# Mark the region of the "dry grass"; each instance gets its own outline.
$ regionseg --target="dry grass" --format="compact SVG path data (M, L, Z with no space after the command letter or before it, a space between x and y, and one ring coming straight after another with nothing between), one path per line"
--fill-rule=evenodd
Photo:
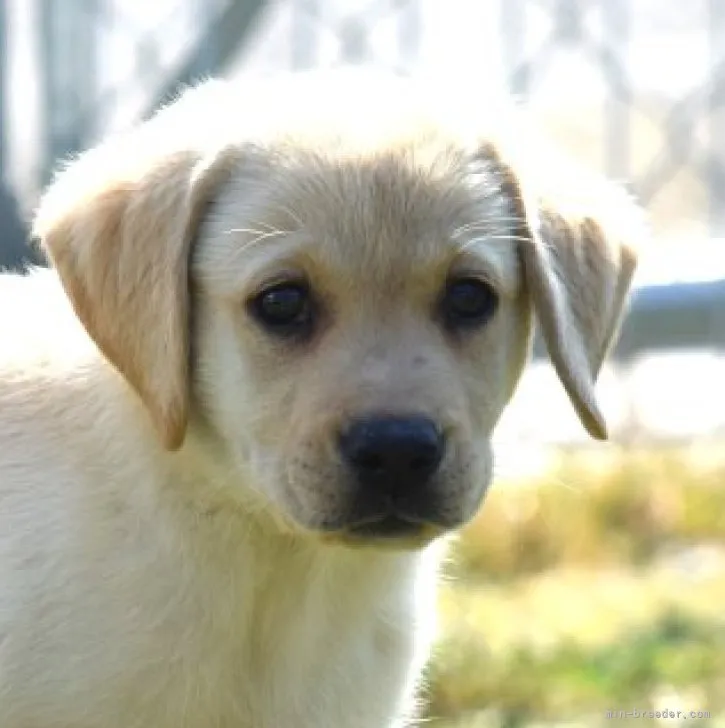
M440 728L478 728L547 725L611 725L605 711L630 709L709 710L711 721L688 720L681 724L725 725L725 464L702 453L611 450L604 456L564 455L557 469L539 482L514 485L499 483L476 521L463 532L440 600L444 634L430 672L430 724Z

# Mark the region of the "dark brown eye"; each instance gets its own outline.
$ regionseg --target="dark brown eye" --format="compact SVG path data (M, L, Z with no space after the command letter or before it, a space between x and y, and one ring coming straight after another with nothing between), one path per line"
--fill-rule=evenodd
M483 326L491 319L495 312L498 304L498 298L493 288L483 281L472 278L463 278L450 280L446 287L441 303L442 314L448 327L455 329Z
M264 328L272 333L282 336L294 336L307 334L312 326L313 310L311 296L309 290L305 285L297 283L282 283L264 290L251 300L250 309L253 316Z

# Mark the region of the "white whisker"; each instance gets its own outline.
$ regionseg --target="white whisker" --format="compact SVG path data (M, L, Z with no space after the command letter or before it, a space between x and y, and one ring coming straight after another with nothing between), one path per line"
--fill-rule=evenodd
M479 246L484 246L492 242L504 242L513 244L524 243L530 243L531 239L527 236L509 235L502 235L498 236L494 235L474 239L467 241L459 246L459 252L464 252L475 248Z
M489 216L481 218L456 228L454 233L458 233L473 229L477 229L480 227L496 227L508 224L520 224L525 221L519 216L506 216L504 217L494 213Z
M279 205L279 210L286 214L297 224L299 228L303 228L304 226L302 221L296 213L289 207L285 205Z
M266 231L252 228L234 228L224 232L227 234L239 233L256 235L256 237L246 240L239 250L244 250L265 240L272 238L281 237L289 234L288 231L272 229Z

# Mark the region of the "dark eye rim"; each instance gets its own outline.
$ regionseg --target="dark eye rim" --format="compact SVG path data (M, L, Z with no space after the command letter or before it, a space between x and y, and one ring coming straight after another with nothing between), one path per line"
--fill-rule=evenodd
M283 338L304 338L311 332L315 315L315 303L309 286L306 282L297 280L275 282L259 290L247 301L247 310L254 320L265 332L273 334ZM285 289L294 289L303 293L301 310L292 319L276 321L268 317L263 308L264 299L268 294Z
M494 316L499 306L499 296L494 286L484 279L473 275L460 275L449 278L441 295L439 309L447 328L454 330L476 329L485 326ZM458 285L473 286L477 291L484 294L481 300L481 305L478 309L471 312L457 311L449 307L451 291Z

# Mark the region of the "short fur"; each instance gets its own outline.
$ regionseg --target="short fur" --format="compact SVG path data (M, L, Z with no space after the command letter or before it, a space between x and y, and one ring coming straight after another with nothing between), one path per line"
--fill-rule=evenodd
M306 78L204 84L128 134L107 140L62 170L39 207L35 228L54 270L0 278L0 714L3 728L367 728L400 725L411 715L418 678L434 635L434 585L445 535L474 516L491 478L490 435L518 380L529 352L533 313L538 316L553 362L585 426L596 438L607 435L593 385L623 313L642 225L628 198L549 160L527 131L506 121L505 136L495 131L498 112L427 89L420 95L404 82L310 76ZM351 538L345 529L350 479L334 449L335 438L349 419L372 412L426 414L447 432L449 447L436 482L439 521L406 542L367 544ZM246 302L262 287L290 276L305 276L321 302L320 330L303 347L276 342L251 319ZM479 332L455 338L444 331L434 311L447 277L456 271L484 278L495 288L500 302L494 318Z

